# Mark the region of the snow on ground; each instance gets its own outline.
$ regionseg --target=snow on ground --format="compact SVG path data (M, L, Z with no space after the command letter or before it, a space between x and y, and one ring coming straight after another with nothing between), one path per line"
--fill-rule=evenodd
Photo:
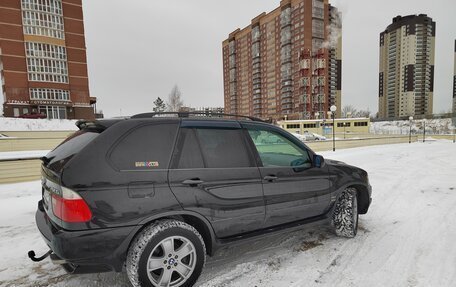
M424 143L402 144L357 148L323 153L325 157L340 160L363 168L368 171L373 190L373 202L368 214L360 216L360 229L355 239L338 238L326 228L309 227L299 231L284 233L237 243L224 248L209 260L199 282L199 287L227 287L262 286L266 287L317 286L453 286L456 279L456 176L456 145L448 141L434 141ZM112 273L81 275L68 275L47 260L36 264L27 259L27 251L33 249L40 255L47 250L34 224L34 212L40 196L40 182L17 184L0 185L0 253L2 257L0 264L0 286L129 286L125 273Z
M54 119L50 120L46 119L32 119L12 118L8 118L0 117L0 131L57 131L78 130L75 124L77 120L64 120Z
M41 157L45 156L50 151L48 150L35 150L31 151L20 151L4 152L0 152L0 160L4 160L9 159L9 160L14 159L25 159Z
M380 122L371 122L370 128L370 132L374 134L404 134L408 135L410 130L410 121L382 121ZM426 133L431 134L452 134L453 132L455 119L447 118L442 119L430 119L426 120ZM422 134L424 126L423 120L412 120L412 133L417 134Z

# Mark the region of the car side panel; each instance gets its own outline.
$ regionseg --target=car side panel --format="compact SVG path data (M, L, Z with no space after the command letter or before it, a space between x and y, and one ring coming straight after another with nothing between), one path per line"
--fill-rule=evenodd
M143 219L163 212L170 211L183 210L169 187L167 166L162 169L130 171L118 171L109 162L108 154L112 146L127 132L138 125L142 121L125 121L102 133L80 153L69 162L62 175L62 184L80 194L88 204L93 214L93 219L89 223L66 224L64 228L70 230L79 230L95 228L104 228L134 225L139 224Z
M307 170L296 172L291 168L272 168L262 167L260 170L263 178L269 175L274 175L278 179L272 182L263 181L264 192L266 204L266 227L274 226L304 219L324 214L328 209L330 201L330 186L327 167L317 168L311 168Z
M252 168L222 169L208 169L174 170L169 171L170 186L176 196L184 209L196 212L207 218L211 223L217 237L222 238L251 231L262 228L264 220L265 211L262 186L259 174L258 168ZM197 177L204 182L193 187L181 183L185 180Z

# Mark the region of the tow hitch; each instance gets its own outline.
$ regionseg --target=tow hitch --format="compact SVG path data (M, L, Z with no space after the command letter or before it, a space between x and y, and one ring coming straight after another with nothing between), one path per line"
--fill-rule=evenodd
M31 251L28 252L28 256L31 260L35 262L39 262L43 260L48 257L48 256L52 254L52 252L54 251L50 250L42 256L37 258L35 253L32 249Z

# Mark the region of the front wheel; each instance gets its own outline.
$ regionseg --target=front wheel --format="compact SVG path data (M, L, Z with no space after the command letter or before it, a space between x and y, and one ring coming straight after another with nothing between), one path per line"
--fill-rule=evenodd
M205 257L206 251L203 239L196 229L189 225L183 222L175 220L160 220L145 228L134 240L128 252L126 267L128 276L133 286L138 287L150 286L159 287L191 287L195 283L202 271L205 261Z
M335 232L338 236L347 237L352 238L356 236L358 227L358 217L357 194L357 190L354 188L346 188L341 194L338 199L335 206L332 219Z

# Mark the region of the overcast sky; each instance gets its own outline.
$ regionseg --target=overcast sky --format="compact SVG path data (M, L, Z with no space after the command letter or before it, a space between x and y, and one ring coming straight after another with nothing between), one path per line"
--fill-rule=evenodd
M251 19L263 12L269 12L279 5L280 0L233 0L225 1L203 0L169 0L165 1L145 0L83 0L91 95L98 98L98 108L103 110L107 117L133 114L152 110L154 100L159 96L165 100L175 83L182 89L185 106L223 106L223 85L221 43L234 29L244 27L250 23ZM377 112L379 45L379 33L385 29L396 15L427 13L437 23L434 113L450 110L452 91L454 41L456 37L456 0L377 0L329 0L343 12L343 87L342 104Z

